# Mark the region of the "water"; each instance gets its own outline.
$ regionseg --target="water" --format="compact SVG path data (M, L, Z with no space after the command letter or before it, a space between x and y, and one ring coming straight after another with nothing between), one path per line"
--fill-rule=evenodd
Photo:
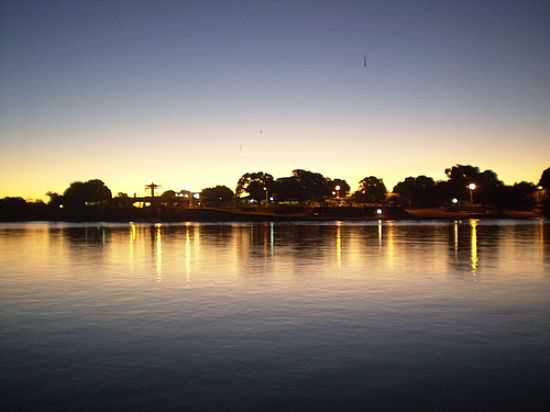
M129 411L310 410L550 410L550 224L539 221L480 221L415 223L395 222L360 224L244 224L130 225L0 224L0 411L68 410L73 411L125 410Z

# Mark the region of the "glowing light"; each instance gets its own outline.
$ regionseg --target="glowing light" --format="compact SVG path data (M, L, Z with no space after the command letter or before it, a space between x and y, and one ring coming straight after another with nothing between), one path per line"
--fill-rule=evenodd
M458 203L458 199L456 198L452 198L452 202L453 204L457 204Z
M194 199L198 199L200 198L200 194L198 193L194 193L193 196Z
M470 183L467 187L468 189L472 191L476 189L477 187L475 183Z
M378 215L381 215L382 213L382 209L378 208L376 211L377 216Z

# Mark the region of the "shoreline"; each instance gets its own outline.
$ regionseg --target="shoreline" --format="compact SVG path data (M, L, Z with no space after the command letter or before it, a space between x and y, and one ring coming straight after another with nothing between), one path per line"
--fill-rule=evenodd
M30 216L11 219L0 218L0 222L4 223L45 222L51 223L58 222L72 222L76 223L91 222L125 223L129 222L144 223L218 222L222 223L235 222L250 222L254 223L271 222L332 222L336 221L365 222L382 220L387 221L452 221L457 220L480 219L530 220L545 217L535 211L497 211L491 210L469 211L463 211L439 209L404 209L395 207L381 208L382 213L378 214L376 208L352 210L341 208L314 209L296 213L279 213L264 211L250 211L203 208L181 210L167 209L143 209L127 213L116 213L116 210L100 211L96 213L59 213L54 216ZM126 210L117 212L130 212Z

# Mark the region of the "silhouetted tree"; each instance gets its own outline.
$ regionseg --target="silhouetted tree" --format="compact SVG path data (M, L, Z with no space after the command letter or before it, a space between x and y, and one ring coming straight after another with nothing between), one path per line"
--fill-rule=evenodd
M63 196L55 192L50 191L45 194L51 199L47 202L49 207L58 208L63 204Z
M24 211L27 205L27 203L23 198L19 197L6 197L0 200L0 211L10 214L15 212Z
M303 189L298 179L293 176L288 177L284 177L276 179L273 190L274 196L278 201L300 201L304 200L304 196Z
M451 168L446 169L445 172L448 178L448 184L444 186L447 191L446 195L449 199L455 197L463 200L469 198L469 190L467 186L472 183L476 184L475 195L475 201L480 203L491 204L495 204L499 189L503 187L503 183L498 178L497 174L491 170L486 170L481 173L479 168L469 165L456 165Z
M332 192L336 192L335 196L339 196L341 198L345 197L349 194L350 188L349 184L343 179L335 178L337 179L329 179L328 181L329 189L330 189L332 195ZM339 190L336 190L337 187L339 187Z
M408 207L415 207L419 208L428 207L432 207L438 204L438 190L436 184L432 178L421 175L415 178L413 177L407 177L404 181L400 182L394 187L393 192L398 193L401 204Z
M64 202L68 207L82 207L88 205L95 205L109 200L113 197L110 190L100 179L93 179L86 182L73 182L63 194Z
M266 198L266 191L272 194L273 190L274 179L272 175L259 171L261 172L246 173L242 175L237 184L236 190L235 192L237 197L244 197L245 193L251 199L253 199L259 202Z
M534 184L526 182L515 183L513 186L504 186L499 189L496 196L496 200L495 204L497 208L501 209L524 210L528 210L532 209L535 203L535 200L533 195L536 190L536 188Z
M164 192L163 192L160 197L162 201L174 201L176 198L176 192L173 190L168 190Z
M302 195L302 200L308 200L317 201L329 197L333 189L330 184L330 180L323 176L322 174L301 169L296 169L291 173L301 187Z
M214 203L229 202L234 199L234 194L232 190L226 186L219 185L210 188L206 188L201 191L200 196L201 201L208 203Z
M538 186L540 186L544 188L545 189L550 189L550 167L546 169L545 169L542 174L538 183Z
M362 179L359 183L359 189L353 195L353 199L360 202L380 202L384 201L387 190L382 179L380 179L374 176L370 176Z
M109 203L117 207L122 207L126 208L132 206L132 200L127 193L121 192L119 192L116 197L112 198L111 202Z

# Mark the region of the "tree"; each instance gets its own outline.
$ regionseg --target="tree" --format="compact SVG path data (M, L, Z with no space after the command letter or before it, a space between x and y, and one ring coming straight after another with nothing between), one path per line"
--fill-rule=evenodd
M301 201L304 197L302 187L298 179L293 176L285 177L279 178L274 182L274 186L273 190L274 196L278 201Z
M116 197L114 197L110 203L115 206L118 207L131 207L132 205L132 200L127 193L121 192L119 192Z
M349 184L343 179L336 178L331 180L329 178L328 184L332 195L332 192L336 192L334 196L341 198L345 197L349 194L350 188ZM339 190L336 189L338 188Z
M160 197L162 201L174 201L176 198L176 192L173 190L168 190L164 192L163 192Z
M110 190L100 179L93 179L86 182L73 182L65 191L63 195L64 201L65 204L70 207L81 207L89 205L95 205L109 200L113 197Z
M0 199L0 209L3 210L15 211L23 209L26 207L27 203L23 198L19 197L6 197L2 199Z
M17 220L26 219L28 210L27 203L23 198L19 197L6 197L0 200L0 221L5 220Z
M472 183L476 184L475 195L476 202L490 204L495 202L498 191L503 185L494 171L488 170L481 172L479 168L469 165L460 165L458 164L445 170L448 179L448 183L445 187L448 192L446 194L448 198L469 199L469 190L467 186Z
M260 172L245 173L238 181L235 193L237 197L244 197L246 196L259 202L266 199L266 191L272 194L273 188L274 180L272 175L260 171Z
M438 194L437 185L431 177L421 175L415 178L413 177L407 177L404 181L400 182L394 187L393 192L398 193L402 204L409 207L416 207L420 208L427 207L434 207L438 202Z
M359 183L359 189L355 192L353 196L354 200L362 202L380 202L384 201L387 190L382 179L380 179L374 176L370 176L362 179Z
M203 202L212 203L228 202L234 200L234 194L232 190L226 186L220 185L216 185L218 186L203 189L200 194L200 197Z
M58 194L58 193L50 191L49 190L46 194L50 199L48 202L48 206L56 208L59 208L63 203L63 196Z
M538 186L540 186L545 189L550 189L550 167L546 169L545 169L542 174L539 181Z
M512 186L502 186L497 193L495 205L500 209L525 210L529 210L534 207L535 201L533 194L536 190L535 185L531 183L522 181L524 182L517 183Z
M292 171L292 175L301 187L302 195L302 200L308 200L317 201L330 196L333 189L330 184L330 180L319 173L309 171L301 169L296 169Z

